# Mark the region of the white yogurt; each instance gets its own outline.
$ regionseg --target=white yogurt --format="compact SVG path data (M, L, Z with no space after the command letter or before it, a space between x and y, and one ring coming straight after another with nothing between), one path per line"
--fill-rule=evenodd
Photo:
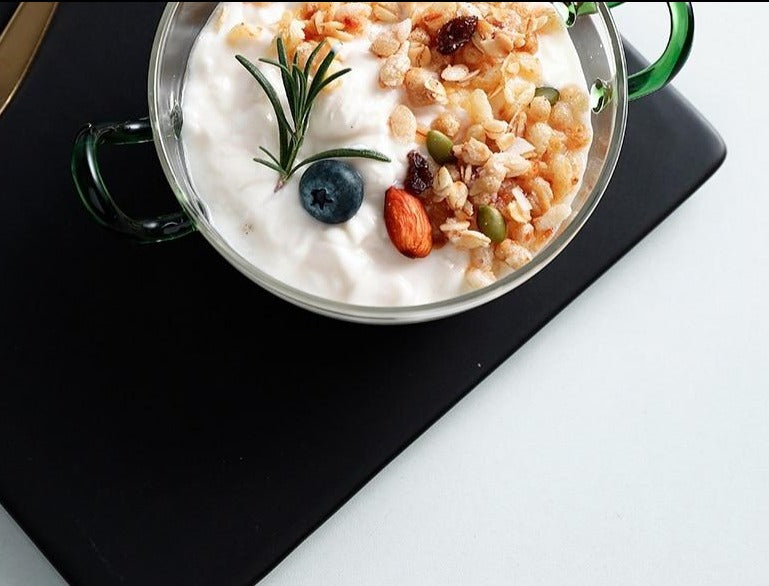
M407 153L417 146L393 142L387 120L401 97L399 91L383 91L378 83L380 60L369 51L370 39L359 39L341 46L339 59L353 70L343 78L341 87L318 98L299 160L315 152L339 147L364 146L380 150L391 158L391 163L349 159L365 180L365 199L357 215L345 224L330 227L315 220L302 208L298 195L299 173L275 194L276 173L252 161L261 146L277 153L277 133L274 115L263 91L234 57L239 52L255 63L268 52L275 33L269 25L277 22L287 8L303 3L270 3L263 7L229 1L201 31L189 59L183 98L184 121L182 139L193 184L208 209L212 225L238 254L255 266L290 286L326 298L359 305L378 306L409 306L449 299L469 290L465 277L469 253L450 245L434 251L426 259L414 260L401 256L389 241L382 215L385 191L405 178ZM579 59L565 29L540 37L539 54L546 82L556 88L569 84L585 85ZM259 40L234 48L225 38L229 30L243 21L264 26ZM279 74L274 67L259 66L275 87L281 87Z

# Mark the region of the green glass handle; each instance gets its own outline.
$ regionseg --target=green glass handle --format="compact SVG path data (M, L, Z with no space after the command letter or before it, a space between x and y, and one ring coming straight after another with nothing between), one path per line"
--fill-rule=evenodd
M646 96L653 93L666 86L678 73L688 59L693 42L694 28L694 17L691 2L668 2L667 5L670 13L671 27L670 37L662 56L655 62L643 70L628 77L628 99L632 101ZM576 10L577 15L596 13L596 2L577 3ZM610 9L625 3L624 2L607 2L606 4Z
M76 139L71 162L72 176L83 204L98 222L105 227L143 243L159 242L172 240L188 234L195 230L195 226L188 216L181 211L161 216L141 219L131 218L120 209L109 192L102 178L98 161L98 149L101 144L128 145L150 142L154 139L148 118L142 120L119 123L89 124L81 129Z

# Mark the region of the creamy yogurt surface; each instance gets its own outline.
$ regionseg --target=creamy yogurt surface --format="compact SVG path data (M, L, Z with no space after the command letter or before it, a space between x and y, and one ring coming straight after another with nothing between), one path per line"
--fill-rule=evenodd
M275 27L285 11L305 3L268 3L260 7L249 3L223 2L201 32L190 55L183 94L184 123L181 136L189 170L195 189L207 208L212 225L239 255L271 276L302 291L336 301L365 306L413 306L452 298L470 290L465 278L470 252L447 245L418 260L406 258L392 246L382 218L385 193L390 186L402 184L407 168L407 155L417 144L401 144L392 138L387 119L403 98L398 90L383 90L378 83L381 60L368 49L379 27L372 25L365 37L338 44L338 60L351 70L338 89L320 94L299 159L330 148L357 146L377 149L392 159L390 163L357 159L347 160L363 175L366 196L358 213L344 225L326 225L314 220L301 206L298 193L301 170L279 192L274 191L277 173L252 161L262 147L277 152L277 132L274 114L264 93L234 56L241 53L253 62L269 54L275 37ZM585 87L585 78L575 49L565 29L542 35L537 53L546 83L556 88L571 84ZM262 28L257 37L235 47L227 38L228 31L240 23L251 23ZM277 69L259 64L260 68L276 88L282 87ZM414 108L417 118L428 122L434 114L433 107Z

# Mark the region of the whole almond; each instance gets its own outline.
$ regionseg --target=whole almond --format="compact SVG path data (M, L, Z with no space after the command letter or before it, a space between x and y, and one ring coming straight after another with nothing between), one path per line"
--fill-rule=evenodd
M386 192L384 214L386 227L391 241L398 251L410 258L423 258L429 255L432 249L432 229L428 215L420 199L397 187L392 187Z

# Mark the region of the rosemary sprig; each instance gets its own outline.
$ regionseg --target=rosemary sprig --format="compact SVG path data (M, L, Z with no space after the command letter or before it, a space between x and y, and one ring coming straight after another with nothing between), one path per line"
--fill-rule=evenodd
M282 84L288 104L288 112L285 111L276 90L261 71L244 56L237 54L236 58L256 80L267 96L275 113L278 128L279 142L279 153L275 155L263 147L259 148L268 158L254 157L255 161L277 172L279 176L275 191L281 189L297 170L304 166L320 160L335 158L363 158L386 162L391 162L387 156L375 150L360 148L341 148L324 151L313 155L297 163L297 158L307 132L314 103L322 90L335 81L350 72L349 67L327 76L330 67L336 56L333 48L321 62L315 74L311 77L312 67L326 41L318 44L309 56L303 68L299 66L297 53L289 62L283 39L278 37L276 43L278 60L264 58L259 61L277 68L281 71Z

